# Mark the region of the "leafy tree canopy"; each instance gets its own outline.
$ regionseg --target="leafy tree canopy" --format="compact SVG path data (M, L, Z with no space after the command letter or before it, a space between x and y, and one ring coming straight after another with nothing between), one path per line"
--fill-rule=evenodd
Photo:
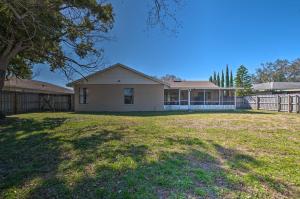
M297 59L293 61L283 60L278 59L274 62L268 62L261 65L261 68L258 68L253 76L253 80L255 83L274 82L287 82L294 81L299 82L300 80L300 59Z
M225 74L226 72L225 77L225 85L226 87L230 87L230 81L229 72L228 63L226 66L226 70Z
M167 74L163 76L160 78L160 79L164 81L181 81L182 79L181 78L171 74Z
M224 77L224 73L222 69L221 77L221 81L220 86L223 87L225 86L225 83L224 80L225 82Z
M74 72L82 74L83 71L92 70L99 65L99 61L103 54L103 50L95 47L96 43L109 39L107 33L112 29L114 22L114 17L113 6L107 1L87 0L0 0L0 7L0 89L2 89L5 75L13 75L23 77L27 77L31 75L33 65L37 63L44 63L50 65L51 71L60 70L64 72L68 77ZM148 23L152 25L162 24L166 27L166 21L175 20L174 14L169 7L172 2L176 4L181 0L149 0L153 5L150 9Z
M220 83L221 85L220 79L220 75L221 74L217 73L217 86L221 87L219 86L221 86Z
M232 87L234 85L232 83L232 86L231 86L230 82L232 81L233 82L233 79L230 80L229 71L228 63L226 66L225 73L224 75L224 70L221 71L221 76L220 78L220 74L219 72L217 76L217 74L215 71L211 77L210 77L209 81L213 82L214 84L219 86L222 87ZM219 77L219 81L218 79Z
M217 75L215 71L214 70L213 79L213 83L217 85Z
M237 90L237 96L245 96L251 94L252 90L251 76L249 74L248 70L245 66L241 65L237 70L235 81L236 88L237 87L242 88L242 89Z
M34 63L46 63L50 65L51 70L62 69L65 73L74 72L79 72L79 68L85 67L86 68L92 67L97 61L88 62L88 57L93 56L99 58L101 55L101 50L96 49L94 46L96 40L103 39L106 37L98 33L106 33L113 27L114 17L112 5L108 3L103 4L99 3L95 0L58 0L48 1L28 0L24 1L18 0L4 0L0 2L0 16L1 20L0 27L0 35L1 43L0 50L1 54L0 61L2 71L7 71L7 76L12 74L23 76L23 71L29 74ZM87 59L82 63L77 61L81 59Z
M230 74L229 87L233 87L234 85L233 74L231 69Z

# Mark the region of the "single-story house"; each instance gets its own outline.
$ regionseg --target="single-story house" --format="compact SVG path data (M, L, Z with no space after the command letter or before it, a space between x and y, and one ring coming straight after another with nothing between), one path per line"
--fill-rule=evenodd
M75 111L117 111L152 111L175 110L185 110L234 109L236 108L235 88L221 88L208 81L180 81L166 82L142 73L122 64L116 64L92 74L86 77L70 83L66 86L73 86L75 93Z
M300 93L300 82L266 82L268 83L253 84L253 91L258 94L291 94Z

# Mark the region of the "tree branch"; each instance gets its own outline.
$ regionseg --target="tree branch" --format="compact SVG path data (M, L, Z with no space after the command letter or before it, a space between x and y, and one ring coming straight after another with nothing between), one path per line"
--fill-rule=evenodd
M11 50L13 46L14 40L14 34L12 34L10 38L7 42L8 43L6 49L2 52L4 53L0 53L2 54L1 57L5 57L8 56L8 55Z
M22 15L19 14L11 4L12 3L7 2L6 0L5 2L10 9L14 14L18 20L22 20L23 19L27 16L27 12L26 12Z
M12 49L7 56L8 61L9 60L14 57L20 52L23 50L24 50L29 47L25 45L23 47L23 41L21 41L17 43Z

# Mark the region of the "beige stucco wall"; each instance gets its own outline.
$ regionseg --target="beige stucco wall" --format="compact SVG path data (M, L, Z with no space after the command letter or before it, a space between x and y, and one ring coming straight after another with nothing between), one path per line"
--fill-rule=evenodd
M164 85L158 84L93 84L84 84L82 85L76 85L74 89L75 89L75 111L86 111L90 112L105 111L111 111L115 112L124 111L159 111L163 110L164 90ZM123 91L124 88L134 88L134 104L124 104L124 100ZM79 104L79 87L83 87L88 89L87 104Z

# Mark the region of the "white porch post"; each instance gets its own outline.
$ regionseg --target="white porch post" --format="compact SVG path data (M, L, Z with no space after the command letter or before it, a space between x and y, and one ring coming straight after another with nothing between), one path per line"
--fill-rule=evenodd
M188 109L190 109L190 95L191 89L188 89Z
M220 93L221 93L219 88L219 105L221 105L221 97Z
M181 94L181 90L179 88L178 95L178 105L181 105L181 100L180 96Z
M236 110L237 106L236 94L236 90L234 90L234 96L235 108Z
M204 90L204 106L206 103L206 90Z

